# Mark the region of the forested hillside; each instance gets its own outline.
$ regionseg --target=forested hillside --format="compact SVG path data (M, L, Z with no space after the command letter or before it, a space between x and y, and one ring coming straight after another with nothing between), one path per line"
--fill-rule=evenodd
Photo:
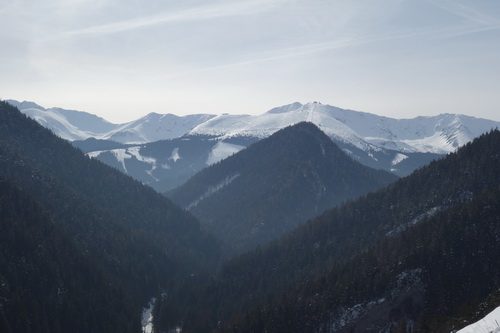
M385 239L369 250L361 252L340 265L334 265L328 270L314 276L312 280L295 287L271 302L259 307L221 327L220 332L305 332L359 332L374 331L407 332L448 332L465 326L463 322L454 318L473 318L482 303L500 288L500 274L497 268L500 232L500 187L497 186L478 195L471 201L458 203L432 217L424 219L412 228ZM482 309L483 315L500 304L496 302Z
M191 211L201 222L204 227L220 237L226 246L225 254L241 253L278 237L291 230L307 220L340 203L378 189L399 178L385 171L371 169L355 161L335 145L330 138L312 123L303 122L285 128L216 164L200 172L183 185L168 194L175 202Z
M20 113L17 109L4 102L0 102L0 175L12 183L23 192L29 194L48 218L56 225L58 230L73 243L78 254L97 267L96 274L102 271L104 276L110 280L110 284L121 290L130 302L122 306L131 306L138 314L150 297L162 290L168 290L178 278L202 269L212 269L218 261L219 252L217 244L212 237L201 231L197 220L161 195L120 172L87 157L67 142L54 136L51 132ZM74 297L65 303L75 307L75 311L85 311ZM90 332L96 330L78 328L75 321L74 331ZM5 302L4 311L13 313L9 308L11 302ZM29 323L25 323L27 333L32 329ZM109 301L122 302L118 297ZM108 297L106 292L99 297Z
M496 263L499 251L500 223L499 200L500 170L500 131L496 130L482 136L457 151L376 192L326 212L273 243L227 262L215 278L207 279L203 288L197 280L195 298L186 298L184 292L179 292L179 298L184 300L182 311L177 309L178 319L183 322L186 332L200 332L213 330L251 332L267 330L271 332L288 331L292 332L349 330L362 331L371 325L384 325L396 332L399 328L417 325L424 331L439 331L440 325L476 306L500 287Z
M101 267L82 254L74 243L50 218L33 198L5 179L0 179L0 331L6 333L29 332L95 332L99 331L120 332L139 332L139 313L123 290L104 274Z

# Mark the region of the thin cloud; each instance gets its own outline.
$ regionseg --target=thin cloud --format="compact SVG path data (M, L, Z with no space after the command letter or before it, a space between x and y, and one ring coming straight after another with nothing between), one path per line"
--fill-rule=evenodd
M496 27L500 26L500 22L498 19L491 16L483 12L471 7L457 1L441 0L426 0L430 3L452 14L463 18L469 21L483 26ZM475 1L474 4L478 4Z
M169 12L159 15L144 17L107 24L67 32L63 35L72 36L94 34L109 34L116 33L163 24L181 22L208 20L226 17L245 15L249 15L270 10L285 1L281 0L268 1L262 0L250 1L240 3L227 3L215 5L205 6L174 12Z
M256 55L251 59L236 62L190 70L171 74L161 77L164 79L169 79L199 74L202 73L246 66L298 57L328 51L350 48L367 44L395 40L428 37L435 39L440 39L480 32L497 28L491 27L469 28L460 27L458 28L443 28L439 30L429 28L402 32L368 35L352 37L317 43L301 45L264 52Z

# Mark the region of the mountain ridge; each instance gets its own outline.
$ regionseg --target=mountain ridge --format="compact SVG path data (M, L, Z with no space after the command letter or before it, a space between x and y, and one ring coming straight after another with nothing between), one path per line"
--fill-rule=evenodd
M245 149L197 173L184 184L167 194L176 203L192 212L206 228L218 236L236 253L253 248L281 235L307 220L341 203L380 188L398 179L394 174L381 170L375 170L353 160L344 152L322 131L315 124L308 122L301 122L284 128L257 142Z
M210 115L199 114L181 117L170 114L164 115L152 112L137 120L121 125L110 124L97 117L92 119L102 126L113 126L112 130L105 133L86 132L78 128L74 118L67 120L60 109L37 109L35 103L10 101L25 107L24 113L33 117L40 123L67 139L81 138L72 144L83 149L88 155L116 168L160 192L166 192L180 185L197 172L208 166L237 152L283 128L304 121L312 122L324 132L345 152L359 162L374 169L383 169L399 176L406 176L418 168L452 151L492 128L500 127L500 122L461 115L450 114L428 117L418 117L411 119L396 119L336 107L315 102L304 104L298 102L274 108L260 115L238 115L232 114ZM168 158L174 153L178 158L172 160Z
M72 137L65 135L69 141L86 139L92 137L99 139L108 139L127 144L137 144L180 137L184 135L205 135L216 136L221 139L237 136L253 136L261 138L269 136L277 130L301 121L311 121L331 137L354 144L358 148L375 150L379 148L398 150L403 152L423 152L443 154L451 152L483 133L500 125L500 122L459 114L444 113L434 116L422 116L406 119L397 119L365 112L340 108L315 102L303 104L296 102L291 104L280 106L258 115L217 114L192 114L185 116L177 116L171 113L163 114L151 112L133 121L121 124L113 124L97 116L86 113L108 126L92 132L87 128L80 128L73 118L67 121L81 132ZM13 100L6 101L19 108L30 117L36 117L32 114L35 109L49 114L42 121L48 126L52 112L66 117L65 113L83 112L58 108L46 109L32 102L20 102ZM151 122L157 122L160 126L150 126ZM152 131L161 133L152 135ZM40 111L35 115L40 118Z

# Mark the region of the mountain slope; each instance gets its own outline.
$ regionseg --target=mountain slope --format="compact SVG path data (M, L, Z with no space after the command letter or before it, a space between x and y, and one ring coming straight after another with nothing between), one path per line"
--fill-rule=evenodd
M42 210L41 206L29 195L23 192L12 183L0 177L0 244L0 331L21 333L26 332L102 332L106 331L139 332L139 314L123 291L113 284L114 281L107 278L99 267L80 253L74 243Z
M368 168L353 160L343 152L322 132L314 124L304 122L281 130L220 162L200 172L183 185L168 194L175 202L191 211L207 229L212 231L237 253L253 248L285 233L308 219L321 213L326 209L386 185L397 178L389 173Z
M88 155L119 170L152 187L159 192L165 192L181 185L198 171L231 154L231 147L238 147L234 145L225 147L224 142L218 142L207 137L198 137L182 138L167 140L163 140L141 145L124 145L107 141L97 141L89 139L82 141L76 141L72 144L87 150L91 149Z
M22 111L22 113L35 120L43 126L51 130L58 136L69 141L78 140L83 140L92 137L99 136L103 133L116 129L116 125L112 124L105 120L89 113L78 111L55 108L46 109L32 102L20 102L12 100L6 101Z
M194 304L188 301L180 302L178 320L185 322L185 332L207 331L227 325L235 331L259 331L263 324L270 331L327 331L335 324L357 316L361 310L386 324L407 326L418 320L420 324L432 328L427 331L440 331L437 327L468 306L476 306L499 287L498 270L492 268L498 259L500 180L500 131L495 130L478 138L457 151L378 191L328 211L267 246L227 262L215 279L207 281L203 288L198 287L197 294L205 296ZM389 320L382 316L387 313L395 315ZM367 317L364 324L376 324ZM350 324L359 323L358 318ZM183 299L181 291L178 298Z
M371 331L410 332L449 332L462 326L464 322L457 322L454 318L468 308L475 308L492 293L498 291L500 274L495 267L498 259L500 230L497 219L500 215L500 188L496 187L476 196L470 201L459 204L423 220L410 230L403 231L398 235L386 239L373 248L359 254L338 267L334 268L284 295L270 304L253 311L242 320L238 319L219 331L224 332L286 331L291 332L313 331L318 332L362 332Z
M80 253L93 262L120 288L126 291L133 307L138 311L159 288L169 288L175 277L215 265L218 259L218 249L213 239L200 230L199 222L163 196L127 176L84 155L80 151L42 127L5 102L0 102L0 174L36 199L42 209L64 233L74 241Z

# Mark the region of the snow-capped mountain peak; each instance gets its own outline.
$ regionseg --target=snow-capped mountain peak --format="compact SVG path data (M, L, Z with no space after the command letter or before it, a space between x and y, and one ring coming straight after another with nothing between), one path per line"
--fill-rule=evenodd
M152 112L141 118L125 124L112 124L99 117L87 113L54 108L46 109L32 102L7 101L21 109L24 113L50 128L58 135L69 140L80 140L92 137L100 139L108 139L122 143L144 143L180 137L184 135L205 135L217 137L221 140L234 137L252 137L260 139L269 136L280 129L306 120L315 124L333 139L353 146L364 151L379 151L383 149L395 150L404 153L420 152L442 154L451 152L488 130L500 126L500 122L455 114L442 114L435 116L422 116L411 119L399 119L384 117L369 113L350 110L314 102L303 104L298 102L274 108L260 115L208 114L194 114L186 116L177 116L171 113L163 114Z
M8 100L9 103L19 108L23 113L37 121L44 126L52 130L57 135L70 141L83 140L93 137L99 139L107 139L122 143L144 143L180 137L200 123L202 123L214 117L216 115L204 114L195 114L181 117L173 114L161 114L152 112L136 120L122 124L113 124L99 117L89 113L78 111L55 108L46 109L32 102L20 102L12 100Z
M222 115L214 118L207 122L200 124L188 133L192 135L210 135L225 138L241 136L250 136L262 138L266 137L283 128L301 122L306 121L314 123L330 136L335 137L341 140L354 143L359 148L365 148L366 144L347 126L333 117L329 115L329 111L336 108L323 105L315 102L305 104L295 103L273 109L263 114L255 116L251 115Z
M224 138L242 136L267 137L282 128L304 121L312 122L331 137L341 142L349 143L362 150L377 150L381 148L401 151L405 153L418 152L424 152L442 154L451 152L488 130L499 125L498 122L461 115L446 114L430 117L418 117L411 119L397 119L380 116L364 112L353 111L315 102L303 104L296 102L291 104L274 108L260 115L221 115L199 125L188 133L195 135L209 135Z

